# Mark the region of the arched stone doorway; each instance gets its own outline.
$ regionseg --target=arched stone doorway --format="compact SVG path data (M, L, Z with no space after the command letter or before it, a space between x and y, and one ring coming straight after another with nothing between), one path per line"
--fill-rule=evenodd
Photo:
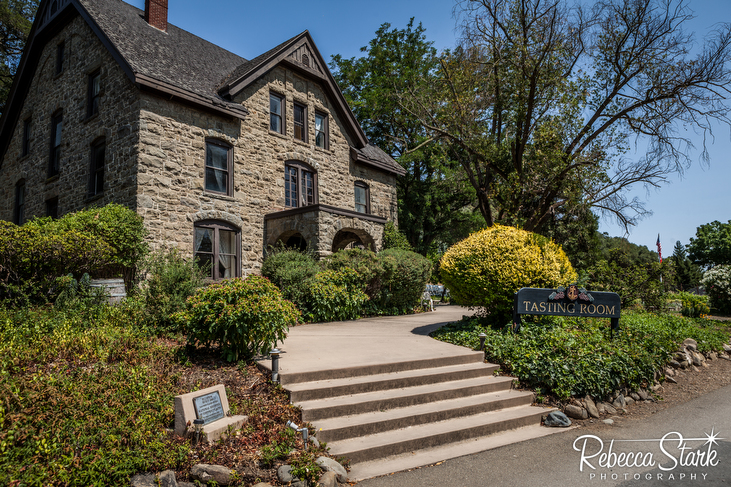
M356 247L373 250L375 251L375 243L372 237L368 233L363 230L352 228L340 229L334 236L332 246L332 252L336 252L343 249Z
M301 251L306 251L308 246L307 241L302 235L302 234L296 231L289 231L281 234L276 240L275 246L282 244L287 248L293 249Z

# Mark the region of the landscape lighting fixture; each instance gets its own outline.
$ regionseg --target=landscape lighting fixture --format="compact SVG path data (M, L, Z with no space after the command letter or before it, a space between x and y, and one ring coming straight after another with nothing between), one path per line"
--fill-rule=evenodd
M485 345L485 341L487 336L485 333L481 333L479 334L480 344L479 349L480 351L484 351Z
M299 428L296 424L291 421L287 421L286 426L292 429L297 432L300 432L302 435L304 445L304 449L307 449L308 445L308 429L305 427Z
M272 382L279 382L279 362L280 350L274 347L270 352L272 363Z

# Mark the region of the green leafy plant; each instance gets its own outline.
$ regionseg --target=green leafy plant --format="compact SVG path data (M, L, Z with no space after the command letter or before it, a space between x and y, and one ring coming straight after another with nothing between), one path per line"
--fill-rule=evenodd
M496 328L488 326L480 318L472 318L444 327L433 333L435 338L459 345L478 348L480 332L487 335L485 348L487 361L499 364L504 372L513 374L525 385L535 389L542 394L550 393L562 399L588 394L601 398L622 387L634 389L652 384L655 372L664 366L685 338L695 339L701 352L721 350L728 337L727 332L707 326L706 320L636 312L622 312L619 337L610 338L608 321L599 319L555 317L544 317L523 324L520 333L513 333L510 327Z
M316 462L316 453L310 450L306 450L298 454L291 462L292 470L291 469L292 476L298 478L307 482L311 485L317 485L322 472L321 468Z
M234 278L199 289L188 299L185 310L179 314L176 319L182 320L188 335L188 345L200 344L207 347L215 344L219 345L226 360L231 361L248 358L260 353L267 353L278 341L283 340L289 327L295 325L301 314L293 304L283 298L280 290L264 277L253 275L246 278Z
M731 265L718 265L704 273L702 282L708 294L711 306L723 314L731 314Z
M432 265L431 261L425 257L412 251L393 248L379 252L378 257L384 269L384 275L380 295L376 304L381 309L394 309L398 312L408 312L418 305L431 275Z
M677 294L680 299L682 307L681 310L681 315L693 318L698 318L702 315L707 315L710 313L710 309L708 305L709 298L705 295L698 295L685 292L682 292Z
M398 249L412 251L414 250L408 241L406 235L397 229L394 223L389 220L384 227L383 237L382 250L393 249Z
M354 269L344 267L338 270L324 270L308 281L308 312L306 316L307 321L317 322L355 319L359 317L364 303L368 302L368 297L364 291L360 276Z
M280 290L285 298L295 303L300 310L304 312L308 309L307 297L308 293L308 281L319 272L320 268L314 258L308 253L282 247L270 247L261 269L262 275L270 279Z
M380 255L365 249L354 248L339 251L325 258L320 262L323 268L337 271L346 268L354 270L358 276L356 284L359 284L371 300L377 299L385 278L385 272Z
M206 277L210 275L207 269L197 266L192 259L185 259L176 248L170 249L160 249L148 255L142 265L142 273L145 277L141 284L141 294L145 306L146 324L158 333L182 331L176 326L180 323L173 318L174 314L184 309L187 299L199 288L204 285Z

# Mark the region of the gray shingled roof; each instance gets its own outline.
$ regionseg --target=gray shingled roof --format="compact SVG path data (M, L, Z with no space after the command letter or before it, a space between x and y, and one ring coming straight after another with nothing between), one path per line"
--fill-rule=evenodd
M401 175L405 174L405 171L400 164L394 160L391 156L375 145L370 143L361 149L355 148L356 152L366 158L384 165L391 168L392 171Z
M219 83L247 60L169 23L167 32L163 32L149 25L144 19L144 12L120 0L78 0L135 72L208 98L218 98L216 89Z

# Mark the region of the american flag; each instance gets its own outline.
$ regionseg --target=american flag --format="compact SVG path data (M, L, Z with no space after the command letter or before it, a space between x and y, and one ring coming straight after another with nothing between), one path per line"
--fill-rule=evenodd
M660 263L662 263L662 255L660 239L659 233L658 236L656 244L659 257Z

